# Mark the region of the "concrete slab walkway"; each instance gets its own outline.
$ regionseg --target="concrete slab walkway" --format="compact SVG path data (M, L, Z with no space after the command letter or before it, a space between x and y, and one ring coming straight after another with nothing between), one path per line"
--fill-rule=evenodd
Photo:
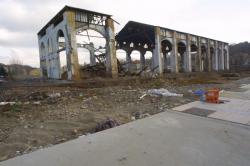
M222 97L219 99L227 101L223 104L212 104L198 101L190 103L174 108L173 110L178 111L184 112L185 110L193 108L197 108L215 111L216 112L211 114L207 117L214 118L229 121L237 123L245 124L250 125L250 100L246 100L238 99L226 98Z
M169 111L145 119L136 121L122 126L91 135L85 136L75 140L46 149L37 151L33 153L22 156L0 163L0 166L81 166L167 166L223 166L249 166L250 160L250 126L246 126L223 121L195 116L178 112L173 112Z
M222 104L214 104L203 102L198 101L190 103L174 108L173 110L183 112L189 109L197 109L195 108L215 111L216 112L209 115L207 117L219 119L242 124L250 125L250 84L246 84L240 87L240 91L232 92L234 91L225 91L220 94L220 100L222 100L226 102Z

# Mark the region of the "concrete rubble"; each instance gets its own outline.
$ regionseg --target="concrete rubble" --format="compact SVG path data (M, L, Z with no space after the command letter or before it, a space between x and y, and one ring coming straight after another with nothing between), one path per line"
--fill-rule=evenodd
M179 97L183 97L183 94L172 93L170 92L166 89L160 88L162 89L152 89L148 90L148 94L155 96L160 96L169 97L173 96L172 97L174 96Z

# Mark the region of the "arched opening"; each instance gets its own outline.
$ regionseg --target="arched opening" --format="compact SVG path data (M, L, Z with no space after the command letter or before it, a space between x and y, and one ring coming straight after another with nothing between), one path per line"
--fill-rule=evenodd
M127 55L126 51L122 49L118 49L117 51L116 49L116 54L118 63L121 68L122 68L121 70L125 71L129 71L129 67L131 62L131 58L129 57L127 57Z
M152 64L153 66L152 62L153 54L151 51L147 51L145 54L145 60L146 62L145 63L148 69L152 70Z
M46 50L45 45L42 41L40 48L41 48L41 58L45 58L46 56Z
M77 45L78 58L80 67L80 72L83 76L82 78L97 76L105 76L106 70L106 40L102 34L95 30L89 29L82 29L77 33L76 37Z
M199 66L198 48L196 44L191 44L191 63L192 67L191 65L192 71L193 72L194 72L198 71L198 67L196 66Z
M132 51L130 56L131 58L132 64L131 62L131 67L130 68L131 72L137 72L141 70L141 66L140 55L141 55L139 51L135 50L133 51Z
M165 54L172 51L172 45L170 41L168 40L163 40L161 44L162 53Z
M116 52L117 59L122 63L123 61L123 63L126 62L126 51L122 49L117 49Z
M179 72L184 72L185 71L185 67L184 58L186 50L186 46L185 43L181 42L179 42L178 45L178 60Z
M169 72L171 71L170 58L172 49L172 45L170 41L168 40L163 40L161 43L161 47L163 56L164 72Z
M84 66L89 66L90 64L91 57L90 54L90 50L86 49L88 48L83 48L82 47L78 48L78 61L81 68L86 67Z
M67 67L68 69L67 62L66 47L66 43L65 36L62 30L59 30L57 35L58 49L59 66L60 68L59 77L60 79L64 79L64 80L68 79L68 72Z
M207 53L207 49L205 45L202 45L201 48L201 65L202 71L203 71L207 72L208 70L208 62Z
M46 57L46 50L44 42L43 44L42 42L40 47L41 51L41 55L40 59L42 60L40 60L41 66L41 70L43 77L47 78L48 76L47 70Z
M52 53L52 46L51 39L48 39L47 42L47 52L48 54Z

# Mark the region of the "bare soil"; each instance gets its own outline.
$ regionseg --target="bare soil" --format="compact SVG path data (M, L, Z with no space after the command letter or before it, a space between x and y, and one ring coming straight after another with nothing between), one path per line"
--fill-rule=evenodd
M0 85L0 102L17 102L13 105L0 106L0 161L6 160L10 158L42 148L48 147L57 144L73 139L83 135L94 133L97 125L108 118L113 119L120 124L128 123L133 120L136 115L152 115L198 99L189 91L201 88L205 88L218 87L222 89L228 89L236 87L237 83L231 81L241 78L233 78L223 77L219 74L194 74L192 75L170 75L167 77L155 79L141 79L136 77L120 78L116 80L97 78L78 82L29 80L18 82L10 82ZM140 99L148 90L154 88L165 88L172 92L184 94L184 97L157 97L148 95Z

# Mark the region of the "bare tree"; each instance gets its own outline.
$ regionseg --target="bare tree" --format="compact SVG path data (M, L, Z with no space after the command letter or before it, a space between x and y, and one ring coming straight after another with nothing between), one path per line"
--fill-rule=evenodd
M13 55L9 62L10 65L23 65L23 62L18 58L20 57L15 57Z
M23 71L24 73L22 66L23 66L23 62L19 59L20 58L16 56L15 58L13 55L9 62L10 66L9 64L9 77L13 79L19 78L23 76Z

